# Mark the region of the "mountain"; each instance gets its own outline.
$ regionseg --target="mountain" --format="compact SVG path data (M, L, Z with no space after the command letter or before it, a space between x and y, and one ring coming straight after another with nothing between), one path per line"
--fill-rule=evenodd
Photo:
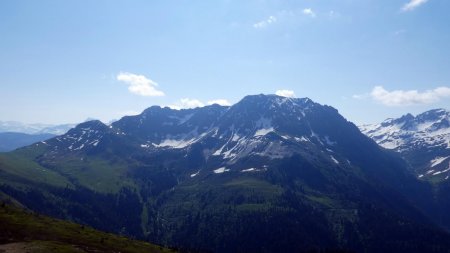
M66 133L67 131L75 126L75 124L63 124L59 125L45 124L26 124L21 122L13 121L0 121L0 133L5 132L10 132L23 133L32 135L39 134L45 134L60 135Z
M53 137L57 135L62 135L75 126L75 124L49 125L51 124L25 124L20 122L12 121L0 121L0 152L12 151L18 148L27 146L37 142L44 141Z
M424 252L448 252L450 245L449 234L440 227L441 223L434 216L433 188L429 183L419 180L410 172L407 164L396 154L380 147L330 106L321 105L307 98L288 98L272 95L255 95L246 97L231 107L213 105L195 109L177 110L155 106L149 108L139 115L125 117L108 126L99 121L91 121L80 124L63 135L0 156L0 191L32 210L86 224L105 231L110 231L188 250L222 252L301 252L315 250L346 250L366 252L395 251Z
M397 152L407 163L410 170L418 179L432 183L434 195L432 196L433 202L428 211L433 220L445 227L450 228L450 218L447 213L450 208L450 182L449 178L450 174L450 126L449 122L450 118L450 112L444 109L434 109L415 116L408 114L396 119L388 119L379 124L364 125L360 127L361 131L385 148Z
M388 119L379 124L367 125L360 126L361 131L385 148L393 150L401 154L410 165L419 178L436 181L448 180L450 175L450 112L443 109L434 109L415 116L407 114L397 119Z
M50 134L29 134L10 132L3 132L5 133L0 133L0 152L2 152L11 151L21 147L27 146L37 142L44 141L51 138L55 136L56 135Z
M174 252L169 249L143 242L133 240L123 237L98 231L86 226L55 219L8 205L3 202L0 206L0 252L27 252L31 253L48 252L123 252L131 253L146 252Z

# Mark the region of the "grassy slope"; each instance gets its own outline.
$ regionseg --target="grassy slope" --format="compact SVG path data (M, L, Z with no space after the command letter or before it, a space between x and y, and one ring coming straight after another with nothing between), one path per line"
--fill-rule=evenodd
M30 149L22 149L22 150L14 152L0 154L0 175L2 175L0 178L0 183L11 183L11 179L9 177L25 178L33 182L45 184L58 187L62 187L71 186L71 184L66 178L59 174L54 171L48 169L44 167L33 161L33 158L39 155L43 151L38 149L34 150Z
M145 242L137 241L111 234L98 231L88 227L39 215L26 212L17 208L2 204L0 207L0 243L7 244L10 246L0 245L0 252L8 247L20 248L25 251L32 253L39 252L127 252L131 253L138 252L171 252L170 250L154 245Z
M74 181L79 185L94 191L104 193L117 193L122 187L127 186L132 187L133 183L124 176L127 169L127 165L120 161L112 162L99 158L86 156L81 158L67 158L64 160L59 161L54 165L60 174Z
M72 157L68 156L63 160L59 160L48 167L37 162L35 160L47 150L45 144L36 144L31 147L22 148L13 152L5 153L0 153L0 183L18 186L17 178L25 179L34 183L47 185L62 188L68 187L73 189L75 184L100 193L117 193L123 186L134 187L133 183L124 176L127 169L127 164L119 160L112 162L105 160L100 157L78 156Z

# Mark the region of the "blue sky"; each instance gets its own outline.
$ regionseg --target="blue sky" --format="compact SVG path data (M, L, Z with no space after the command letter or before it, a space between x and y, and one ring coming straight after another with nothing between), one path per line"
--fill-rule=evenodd
M396 117L408 112L415 113L438 107L450 109L450 0L225 0L209 1L181 0L147 1L44 1L5 0L0 2L0 121L13 120L25 122L57 123L80 122L89 117L107 121L138 112L152 105L169 105L178 108L206 105L211 102L235 103L248 94L271 93L284 89L280 94L287 96L308 97L317 102L334 106L348 119L358 124L378 122L388 117Z

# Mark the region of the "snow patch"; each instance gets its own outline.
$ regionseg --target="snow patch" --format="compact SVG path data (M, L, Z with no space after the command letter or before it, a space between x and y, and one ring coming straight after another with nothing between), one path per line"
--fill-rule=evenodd
M445 125L450 119L450 113L445 110L436 110L434 111L426 112L416 116L417 117L412 116L406 119L402 118L396 119L389 119L384 121L380 124L366 125L360 126L360 130L365 134L374 140L380 145L388 149L395 149L400 152L423 147L450 147L450 128ZM438 164L436 159L436 165Z
M226 172L227 172L230 170L225 168L227 167L222 167L220 168L219 168L215 170L214 171L215 174L220 174Z
M233 136L231 140L233 141L237 141L242 137L236 134L233 134Z
M228 158L227 159L236 157L236 154L231 152L233 152L233 151L237 146L236 144L236 146L227 151L222 154L224 154L224 158Z
M183 124L189 120L194 114L189 114L180 119L179 120L178 124L180 125Z
M322 145L324 145L321 140L319 136L320 135L317 135L311 128L311 136L310 137L312 138L316 138L318 142Z
M180 149L178 148L184 148L193 143L196 139L194 137L193 139L187 140L183 140L167 139L163 140L160 144L156 144L153 146L158 147L167 147Z
M241 170L242 173L251 172L256 172L267 171L267 166L263 166L263 169L252 168L246 169Z
M448 158L449 158L449 156L447 157L437 157L434 159L430 161L431 167L435 167L437 165L441 164L442 162Z
M335 164L339 164L339 161L338 160L334 158L335 157L331 155L330 157L333 161Z
M269 133L274 131L274 128L272 127L268 128L265 128L257 130L254 135L255 137L259 136L263 136Z
M77 148L73 149L76 150L80 150L84 148L84 144L83 144Z
M192 178L196 176L200 173L200 170L195 173L190 175L191 179Z
M221 147L221 148L215 151L212 155L215 156L220 156L222 152L223 147Z
M332 146L336 145L336 142L330 140L329 136L325 136L324 138L327 145Z
M300 137L302 138L295 137L295 140L299 142L309 142L311 141L307 138L303 136Z
M450 168L448 168L442 171L439 171L432 174L433 176L436 175L437 175L450 171Z
M269 119L262 117L255 122L256 129L259 129L255 132L254 136L263 136L269 133L274 131L274 129L272 126L272 121Z

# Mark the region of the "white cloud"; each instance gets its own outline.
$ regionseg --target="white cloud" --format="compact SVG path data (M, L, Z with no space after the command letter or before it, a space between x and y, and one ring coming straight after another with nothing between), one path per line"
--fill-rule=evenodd
M332 10L328 12L328 17L331 19L339 18L340 16L341 15L337 12L333 10Z
M420 92L416 90L399 90L389 91L385 89L381 86L375 86L370 94L373 99L385 105L390 106L403 106L421 104L427 104L437 102L443 98L450 97L450 87L439 87L431 90L427 90L423 92Z
M183 98L174 104L167 106L173 109L178 110L183 109L187 109L200 107L204 107L205 105L204 103L197 99ZM222 106L230 106L231 104L228 100L224 99L218 99L214 100L211 100L206 103L206 105L218 104Z
M294 91L290 90L278 90L274 93L279 96L288 97L292 98L296 96L295 95Z
M362 100L370 97L370 94L366 94L368 93L364 94L356 94L352 96L352 98L360 100Z
M170 108L170 109L177 110L185 109L186 108L182 108L182 107L178 105L173 104L171 105L166 106Z
M408 31L404 29L401 29L394 32L395 37L396 36L399 36L406 33Z
M430 0L411 0L403 6L401 10L404 11L411 11L420 6L428 2Z
M253 23L253 27L257 29L261 29L265 28L269 25L273 24L273 23L277 22L277 18L274 16L269 16L267 19L254 24Z
M180 100L180 101L184 108L191 108L202 107L205 105L202 102L196 99L194 99L184 98Z
M122 72L117 75L116 79L125 83L129 85L128 90L132 93L143 96L165 96L164 92L158 90L155 88L159 85L157 83L147 78L143 75L137 75L132 73Z
M181 98L180 101L173 105L169 105L170 108L178 110L182 109L186 109L193 108L201 107L205 106L202 102L196 99L185 98Z
M306 8L304 9L303 9L302 13L305 15L309 16L313 18L316 17L316 13L310 8Z
M211 100L207 102L208 105L217 104L223 106L230 106L231 104L228 100L224 99L218 99L214 100Z

